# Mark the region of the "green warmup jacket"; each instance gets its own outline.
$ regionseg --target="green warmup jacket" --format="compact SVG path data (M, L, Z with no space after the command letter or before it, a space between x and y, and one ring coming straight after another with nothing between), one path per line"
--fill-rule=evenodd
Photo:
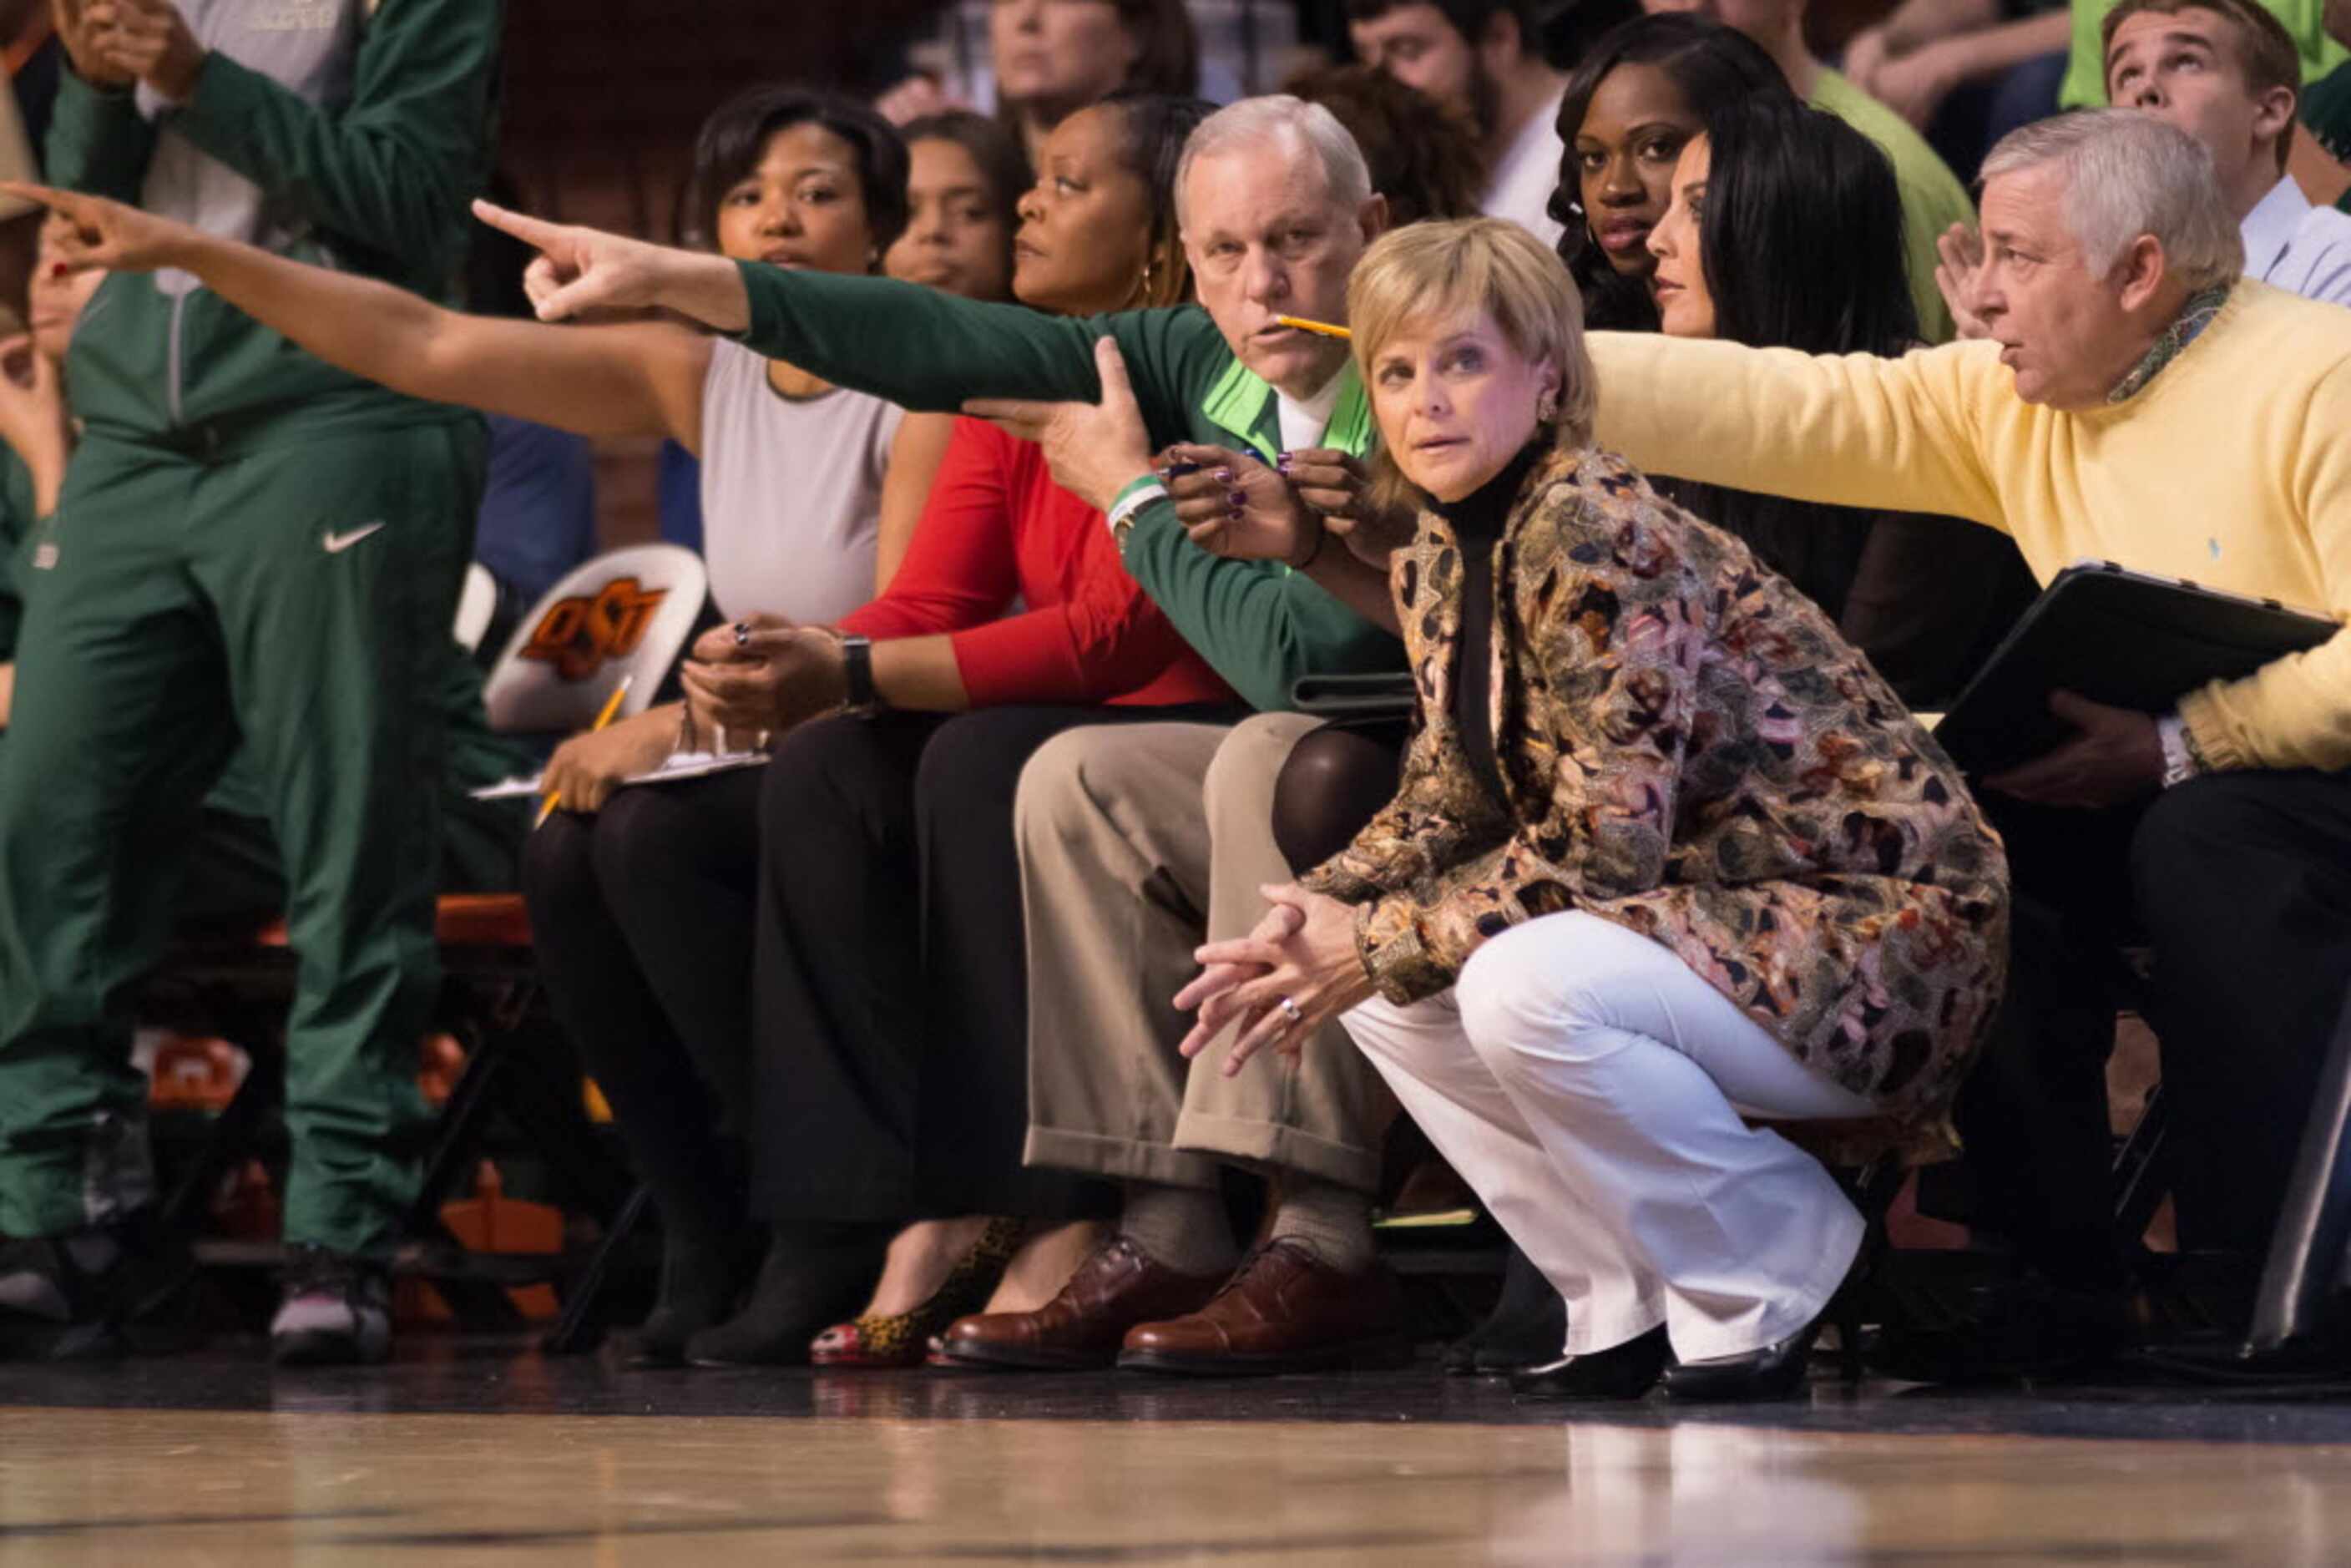
M65 71L46 148L53 183L120 200L308 262L375 277L434 298L450 295L473 224L467 205L489 175L502 5L492 0L177 0L193 30L212 51L189 104L172 109L146 91L104 91ZM67 364L70 401L92 436L194 444L204 456L257 423L351 426L475 417L402 397L324 364L218 298L183 272L111 277L88 308Z
M1206 311L1195 305L1079 319L1049 316L1019 306L976 302L888 279L800 272L747 263L742 267L752 318L740 340L756 351L917 411L951 412L976 396L1091 402L1102 396L1092 345L1104 334L1119 342L1154 446L1186 442L1247 449L1271 463L1280 445L1276 392L1239 362ZM1402 645L1304 575L1277 562L1227 560L1195 547L1165 497L1136 512L1123 549L1126 569L1186 640L1254 707L1288 709L1293 683L1302 674L1393 671L1405 667ZM1360 456L1376 439L1367 401L1351 362L1325 440Z

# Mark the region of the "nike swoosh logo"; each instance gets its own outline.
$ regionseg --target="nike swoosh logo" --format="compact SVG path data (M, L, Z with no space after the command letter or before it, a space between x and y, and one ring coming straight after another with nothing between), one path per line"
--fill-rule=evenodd
M385 522L380 520L340 534L330 531L324 534L322 541L326 554L341 553L387 526Z

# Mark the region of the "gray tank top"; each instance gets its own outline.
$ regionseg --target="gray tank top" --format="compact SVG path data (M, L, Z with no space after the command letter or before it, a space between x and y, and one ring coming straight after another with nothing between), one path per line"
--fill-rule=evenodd
M726 339L716 339L705 385L701 478L705 553L715 602L731 619L766 611L805 623L830 623L873 598L881 495L889 451L904 411L880 399L841 388L806 401L784 399L767 382L768 360Z

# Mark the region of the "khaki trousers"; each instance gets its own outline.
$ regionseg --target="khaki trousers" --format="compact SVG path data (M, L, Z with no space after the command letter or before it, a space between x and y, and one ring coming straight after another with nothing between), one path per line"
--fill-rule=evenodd
M1176 1051L1192 1021L1171 1000L1198 969L1193 953L1203 939L1245 935L1263 917L1261 885L1292 880L1270 830L1274 783L1291 749L1320 720L1287 713L1259 715L1238 725L1142 724L1070 731L1042 745L1023 770L1015 811L1028 936L1030 1012L1029 1163L1178 1186L1212 1187L1223 1164L1297 1173L1369 1192L1379 1183L1381 1142L1395 1106L1380 1078L1335 1023L1312 1037L1297 1061L1263 1053L1229 1080L1220 1071L1229 1034L1189 1063Z

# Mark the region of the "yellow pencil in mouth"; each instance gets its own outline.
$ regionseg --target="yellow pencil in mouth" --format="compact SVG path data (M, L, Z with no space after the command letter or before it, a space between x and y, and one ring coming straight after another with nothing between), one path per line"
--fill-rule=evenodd
M1343 340L1351 340L1351 330L1346 327L1298 317L1281 315L1275 318L1279 325Z

